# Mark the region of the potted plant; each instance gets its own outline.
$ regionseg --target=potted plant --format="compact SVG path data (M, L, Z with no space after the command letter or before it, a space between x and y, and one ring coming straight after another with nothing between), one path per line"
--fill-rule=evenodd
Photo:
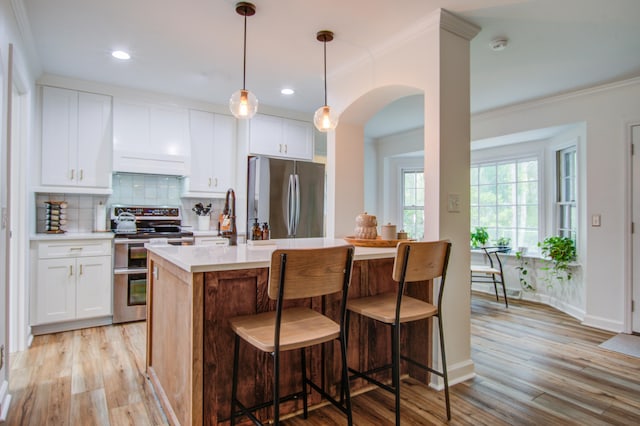
M541 254L548 258L547 267L541 269L546 270L550 275L548 281L555 277L560 282L572 280L572 273L570 263L576 260L577 255L575 243L571 238L556 236L546 238L543 242L537 244L541 249Z
M498 238L495 242L497 247L506 248L510 246L511 239L508 237L503 237L505 236Z
M474 231L470 235L471 244L473 248L481 247L485 246L489 239L489 235L485 227L476 227Z

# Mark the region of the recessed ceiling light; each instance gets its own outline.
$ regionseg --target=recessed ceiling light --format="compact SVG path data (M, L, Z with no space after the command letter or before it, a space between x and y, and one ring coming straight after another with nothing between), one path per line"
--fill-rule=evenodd
M112 52L112 56L115 58L122 60L129 60L130 58L130 54L124 51L118 50Z
M292 95L296 92L292 89L288 88L285 88L281 90L281 94L286 95Z

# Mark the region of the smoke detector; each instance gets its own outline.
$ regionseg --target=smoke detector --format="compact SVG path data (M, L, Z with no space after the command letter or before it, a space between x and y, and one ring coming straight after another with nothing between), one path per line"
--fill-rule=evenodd
M508 43L508 39L505 37L498 37L491 40L490 45L491 49L495 51L499 51L503 50L507 47Z

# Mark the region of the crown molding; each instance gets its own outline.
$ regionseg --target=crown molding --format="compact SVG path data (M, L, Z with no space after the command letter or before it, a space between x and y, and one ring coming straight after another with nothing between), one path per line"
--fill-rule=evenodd
M599 93L640 84L640 77L626 79L598 85L586 88L535 99L526 101L477 113L471 115L472 120L490 119L505 114L519 112L530 109L585 96L588 96Z
M440 15L440 27L469 41L471 40L480 32L481 28L477 25L459 17L445 9L439 9Z
M11 0L11 6L13 10L18 29L20 33L25 53L29 60L28 62L34 67L34 74L37 75L42 72L42 68L37 51L30 24L26 11L23 0Z

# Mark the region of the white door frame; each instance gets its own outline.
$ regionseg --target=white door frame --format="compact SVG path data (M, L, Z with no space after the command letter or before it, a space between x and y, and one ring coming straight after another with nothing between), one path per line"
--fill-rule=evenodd
M628 192L630 219L628 222L630 230L632 222L635 228L633 233L628 232L627 254L628 265L627 272L629 277L626 294L625 313L625 333L635 332L640 333L640 121L627 126L627 131L630 151L632 143L635 151L634 155L630 155L628 179ZM635 304L635 309L632 313L632 304Z

